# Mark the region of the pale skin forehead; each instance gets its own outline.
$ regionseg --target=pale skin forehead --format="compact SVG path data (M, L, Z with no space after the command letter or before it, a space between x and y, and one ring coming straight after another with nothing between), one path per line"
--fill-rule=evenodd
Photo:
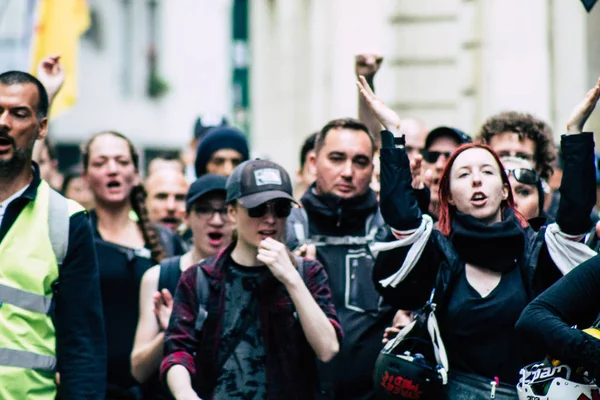
M33 84L29 83L5 85L0 82L0 105L7 107L27 107L33 112L35 112L38 105L39 97L37 87Z
M456 158L452 167L452 171L456 171L461 168L486 165L490 165L497 170L499 167L496 161L490 152L484 149L477 148L473 148L464 151L460 154Z
M372 159L372 145L367 133L363 131L343 128L334 128L329 130L325 138L322 150L320 151L333 152L341 152L353 155L364 155Z
M179 188L184 191L188 191L187 190L188 185L184 175L178 171L171 169L163 169L155 172L147 178L146 183L146 188L149 190L156 189L167 186L172 187Z
M104 134L96 137L91 144L89 148L89 157L105 157L112 158L110 157L124 156L131 157L130 149L127 141L119 137L109 134Z

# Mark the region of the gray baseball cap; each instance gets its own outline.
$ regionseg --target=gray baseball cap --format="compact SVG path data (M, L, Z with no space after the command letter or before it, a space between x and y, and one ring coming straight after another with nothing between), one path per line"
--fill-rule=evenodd
M254 208L268 201L281 198L289 200L295 203L292 186L288 173L279 165L271 161L255 159L246 161L237 166L227 180L226 189L226 203L229 204L234 201L238 201L244 208Z

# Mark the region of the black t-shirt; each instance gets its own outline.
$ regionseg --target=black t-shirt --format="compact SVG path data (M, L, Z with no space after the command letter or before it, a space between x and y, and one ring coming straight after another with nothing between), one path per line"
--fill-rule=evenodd
M451 295L447 310L440 320L440 330L448 355L450 369L477 374L492 379L497 376L504 383L514 384L518 382L520 368L527 364L524 341L519 337L514 328L515 324L528 301L519 268L514 268L502 276L498 284L486 297L482 297L468 282L465 269L461 274Z
M225 313L222 318L223 328L223 338L241 338L231 355L225 362L221 373L217 380L214 399L257 399L266 398L266 367L265 348L258 313L258 302L255 293L266 275L270 274L268 267L244 267L229 258L225 282ZM239 327L248 314L253 320L248 329L243 332L239 332Z
M99 268L102 301L107 343L107 381L109 394L136 387L138 384L131 374L131 364L130 359L136 331L139 313L139 298L141 278L146 271L153 266L149 250L145 248L133 249L104 241L97 230L97 221L95 213L91 213Z

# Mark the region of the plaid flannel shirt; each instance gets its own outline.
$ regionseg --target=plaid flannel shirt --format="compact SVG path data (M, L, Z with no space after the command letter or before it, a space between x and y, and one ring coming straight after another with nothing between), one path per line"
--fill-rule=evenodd
M217 256L206 260L197 266L188 269L182 275L174 299L173 311L165 337L164 358L161 365L161 379L166 380L166 372L174 365L182 365L191 373L194 389L204 398L210 398L214 389L216 361L221 341L222 321L225 312L224 289L225 274L234 243ZM295 314L295 307L283 284L271 276L263 285L258 294L260 330L265 344L268 399L311 399L317 389L316 364L316 356L307 341L299 321ZM340 345L342 338L342 330L333 305L327 275L319 261L304 259L304 281L317 303L334 326ZM209 296L206 308L209 314L200 333L195 330L195 322L199 306L196 282L197 278L196 268L203 268L209 283Z

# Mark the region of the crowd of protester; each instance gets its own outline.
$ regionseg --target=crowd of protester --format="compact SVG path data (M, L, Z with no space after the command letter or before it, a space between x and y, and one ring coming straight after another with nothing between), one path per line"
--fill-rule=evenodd
M246 135L223 118L198 117L186 149L156 156L143 172L138 151L125 132L99 131L82 139L80 164L61 172L48 130L48 110L64 75L58 56L42 60L36 77L12 70L0 76L0 398L13 399L287 399L599 399L600 349L599 313L600 271L597 192L600 187L600 166L592 133L583 130L600 96L600 80L575 108L557 145L550 124L517 109L492 115L472 134L450 125L427 128L426 121L399 116L375 96L374 78L384 58L366 53L355 58L359 106L357 118L336 118L308 136L299 150L299 169L292 176L274 161L253 159ZM49 186L70 200L66 258L58 258L52 210L43 212ZM20 301L27 291L55 299L45 316ZM37 277L26 271L32 264L48 270ZM22 258L16 251L38 241Z

